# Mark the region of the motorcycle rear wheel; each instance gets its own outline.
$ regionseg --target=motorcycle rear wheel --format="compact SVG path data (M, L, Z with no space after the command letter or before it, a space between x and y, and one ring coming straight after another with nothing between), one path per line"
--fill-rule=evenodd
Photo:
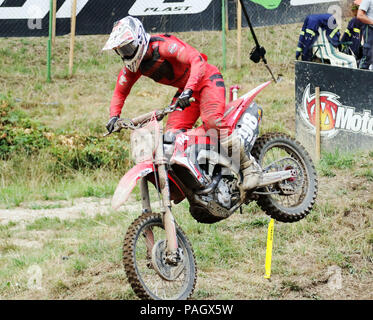
M277 166L280 170L295 169L298 177L289 179L282 184L285 188L281 188L279 184L274 184L257 191L269 194L259 194L258 204L265 213L278 221L292 223L300 220L306 217L311 211L316 199L318 184L316 171L311 158L308 153L299 142L286 134L278 133L268 133L258 138L252 150L252 154L263 168L269 170ZM297 193L293 192L286 193L286 184L292 189L297 190Z
M125 236L123 248L123 262L129 283L136 294L140 299L147 300L184 300L190 298L195 288L197 275L197 270L194 253L190 243L188 239L180 227L176 224L176 229L178 245L182 250L183 254L182 262L182 267L174 267L168 265L162 260L164 251L166 235L160 214L152 213L146 213L137 218L129 227ZM183 271L178 271L176 280L167 280L167 275L172 268L177 268ZM152 259L156 251L158 262L155 269ZM151 231L152 245L149 245L149 237L145 236ZM160 268L164 271L166 276L162 277L159 273Z

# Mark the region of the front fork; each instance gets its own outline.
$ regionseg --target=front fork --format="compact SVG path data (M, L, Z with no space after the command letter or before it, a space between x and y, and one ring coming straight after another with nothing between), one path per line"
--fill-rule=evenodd
M163 141L163 129L160 128L158 145L155 156L155 165L157 166L158 172L154 171L156 180L156 173L158 173L159 187L161 193L160 208L162 215L163 224L165 229L167 242L166 258L166 262L170 264L177 264L180 259L177 240L175 223L171 208L170 192L167 168L167 161L164 156ZM143 212L151 212L150 198L149 193L147 179L142 177L140 187L142 202ZM154 244L154 236L152 231L149 229L145 231L148 253L150 253Z

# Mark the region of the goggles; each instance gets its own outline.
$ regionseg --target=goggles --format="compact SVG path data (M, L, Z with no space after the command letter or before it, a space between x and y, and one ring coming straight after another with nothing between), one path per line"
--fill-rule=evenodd
M129 43L119 48L115 49L115 51L124 59L130 59L134 57L137 51L139 46L134 43L136 42L133 41Z

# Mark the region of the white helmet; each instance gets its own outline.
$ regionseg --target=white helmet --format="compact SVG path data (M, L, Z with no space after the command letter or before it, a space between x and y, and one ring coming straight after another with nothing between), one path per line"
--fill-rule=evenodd
M103 49L104 50L109 50L114 49L121 57L125 65L130 71L135 72L137 71L144 56L147 50L150 38L150 34L146 33L142 24L139 19L129 16L114 23L114 26L109 38Z

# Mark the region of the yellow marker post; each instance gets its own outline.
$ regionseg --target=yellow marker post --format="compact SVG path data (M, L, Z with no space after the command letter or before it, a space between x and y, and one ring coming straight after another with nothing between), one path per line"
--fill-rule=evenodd
M267 242L266 254L265 269L265 273L264 278L269 279L270 279L271 271L272 250L273 243L274 225L274 219L271 219L269 223L268 229Z

